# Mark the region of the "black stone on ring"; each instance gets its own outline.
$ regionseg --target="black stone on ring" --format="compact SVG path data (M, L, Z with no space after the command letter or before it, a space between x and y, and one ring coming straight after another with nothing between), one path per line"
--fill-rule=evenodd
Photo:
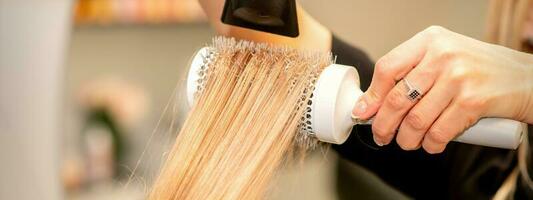
M410 84L407 80L408 79L403 79L403 81L406 86L408 90L408 91L406 95L409 100L413 101L417 100L421 98L422 94L418 89Z

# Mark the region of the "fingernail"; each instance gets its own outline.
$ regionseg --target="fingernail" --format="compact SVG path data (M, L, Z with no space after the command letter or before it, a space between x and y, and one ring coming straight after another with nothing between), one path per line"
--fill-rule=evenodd
M356 104L354 109L352 113L352 118L356 119L358 118L366 112L367 107L367 103L363 100L359 100Z
M375 144L381 147L382 146L384 146L384 144L378 140L374 135L373 137Z
M358 120L361 118L358 116L354 115L353 111L351 115L351 116L353 120Z

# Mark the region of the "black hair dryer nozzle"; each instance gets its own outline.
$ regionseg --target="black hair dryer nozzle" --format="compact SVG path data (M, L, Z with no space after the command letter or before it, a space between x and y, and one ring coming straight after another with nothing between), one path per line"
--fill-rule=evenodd
M226 0L223 12L221 18L221 22L228 24L245 28L281 35L292 37L297 37L299 34L295 0Z

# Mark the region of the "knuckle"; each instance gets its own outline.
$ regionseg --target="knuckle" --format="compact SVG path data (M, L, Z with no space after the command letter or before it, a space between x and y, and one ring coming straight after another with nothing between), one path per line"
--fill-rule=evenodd
M396 87L389 93L389 94L386 99L386 104L388 104L392 109L397 110L402 109L404 106L407 99L406 99L405 95L401 90Z
M376 62L375 67L375 73L381 77L389 77L390 73L391 75L391 70L388 69L390 65L387 58L386 57L382 57Z
M437 31L439 32L447 30L443 27L438 25L432 25L430 26L425 30L430 31Z
M489 101L484 98L472 95L462 95L457 98L457 104L460 110L467 110L474 114L474 116L469 116L466 118L473 118L482 111L487 107L488 102Z
M454 61L458 60L458 57L460 57L462 53L455 43L455 41L445 38L440 38L437 40L432 41L429 45L429 50L432 55L436 61L440 63L444 63L446 65L450 65L450 63L454 63Z
M417 111L410 111L405 118L405 122L414 129L418 131L419 131L423 130L427 128L427 124L426 120L424 120L421 113Z
M429 37L434 38L439 37L445 33L448 30L444 28L444 27L436 25L432 25L425 29L424 31Z
M465 67L455 65L455 66L450 67L448 71L447 70L447 76L450 83L457 86L462 84L465 80L467 80L470 75L470 74L469 70Z
M447 134L444 132L439 128L434 128L430 130L426 136L431 142L438 144L444 144L448 143L451 139L448 134Z
M442 63L448 64L453 63L459 57L459 53L452 44L446 43L448 44L444 44L444 42L435 42L437 43L433 45L437 47L434 47L433 50L436 55L438 60Z

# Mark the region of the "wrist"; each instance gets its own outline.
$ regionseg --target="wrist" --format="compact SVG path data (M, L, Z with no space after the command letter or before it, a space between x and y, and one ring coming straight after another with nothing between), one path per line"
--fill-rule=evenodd
M527 99L523 102L526 102L526 106L524 108L524 116L522 121L525 122L529 124L533 124L533 55L529 54L527 54L528 58L523 60L525 60L524 65L525 70L526 68L526 83L525 81L526 86L525 90Z
M513 119L519 121L529 124L533 124L533 54L530 54L511 49L507 49L507 57L512 59L509 63L513 63L510 68L518 69L518 71L513 72L513 80L519 80L512 85L515 95L516 96L509 96L503 101L509 104L513 104L509 109L514 111L512 116L507 116ZM518 101L511 101L514 97Z

